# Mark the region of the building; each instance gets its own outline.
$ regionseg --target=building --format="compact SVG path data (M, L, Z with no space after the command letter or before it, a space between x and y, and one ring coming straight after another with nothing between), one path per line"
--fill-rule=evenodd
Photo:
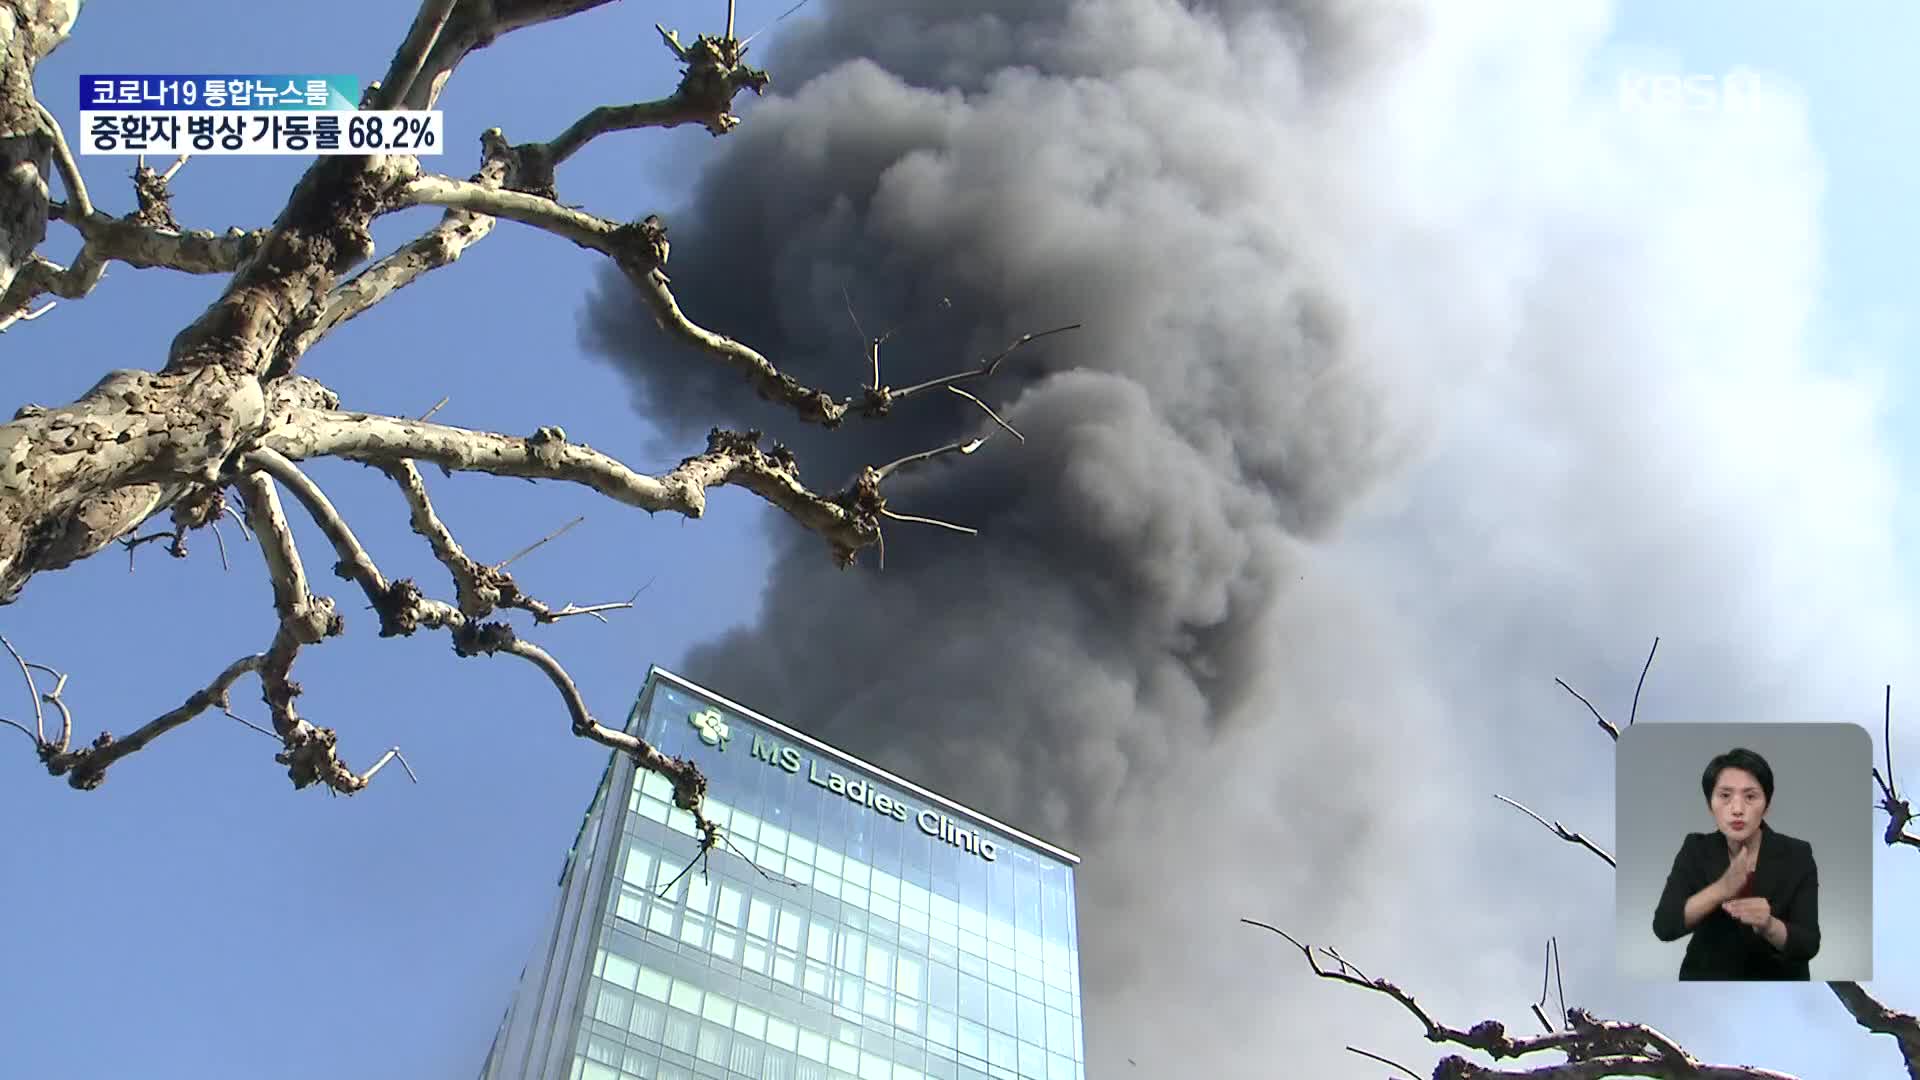
M1077 858L654 667L627 725L668 754L694 757L711 782L705 810L728 838L705 865L686 869L698 849L692 815L671 807L670 784L614 753L560 876L560 897L482 1068L482 1080L986 1080L1085 1080L1073 876Z

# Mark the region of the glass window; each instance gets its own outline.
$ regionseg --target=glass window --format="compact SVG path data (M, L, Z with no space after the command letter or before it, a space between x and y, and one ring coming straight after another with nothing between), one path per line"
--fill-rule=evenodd
M928 988L926 1000L932 1005L949 1010L957 1008L956 1000L959 975L954 967L941 963L935 962L928 966Z
M981 979L964 974L959 977L958 996L958 1011L962 1017L983 1024L987 1019L987 984Z
M892 1066L890 1061L878 1055L863 1052L861 1059L861 1065L860 1074L861 1080L891 1080L892 1074Z
M603 953L603 977L609 982L626 989L633 990L640 971L639 965L632 961L615 953Z
M698 1058L712 1064L723 1066L729 1061L732 1042L731 1032L712 1023L702 1023L699 1028L698 1043L695 1053Z
M865 972L865 938L863 934L851 931L843 931L839 939L836 960L837 966L844 970L856 972Z
M1048 1053L1046 1080L1075 1080L1074 1062L1061 1054Z
M783 906L778 916L777 943L784 948L797 951L802 947L801 936L805 921L804 914L800 909Z
M685 906L688 910L706 914L712 914L714 901L712 885L704 874L690 874L687 879L686 900Z
M741 964L743 968L758 974L766 974L770 959L768 950L765 945L755 943L750 939L743 944Z
M630 996L620 990L603 984L599 988L598 997L593 1010L594 1018L604 1023L623 1028L627 1025L632 1002Z
M762 897L754 896L750 902L747 929L752 936L764 940L771 938L774 909L770 903Z
M650 967L642 967L637 978L635 988L638 993L658 1001L667 1001L669 992L670 980L666 974Z
M759 1040L764 1039L768 1017L765 1013L742 1004L737 1007L734 1024L735 1030L750 1039Z
M1011 990L989 984L988 993L988 1025L997 1030L1012 1034L1017 1033L1017 1010L1015 1006L1015 995Z
M697 948L705 948L707 943L708 919L704 916L690 913L683 916L679 937L682 942Z
M672 935L676 924L677 908L663 904L656 904L648 910L646 926L649 930L664 935Z
M829 1040L823 1035L816 1032L801 1030L798 1037L798 1055L810 1061L825 1063L828 1059Z
M704 990L685 979L675 979L668 997L669 1004L676 1008L691 1013L698 1013L704 997Z
M794 985L798 979L798 963L795 955L785 950L779 950L774 957L773 966L773 977L777 980L788 985Z
M925 995L925 961L920 957L908 951L904 943L898 959L895 988L899 992L915 999L922 999Z
M956 1017L949 1011L939 1008L930 1007L927 1011L927 1037L930 1043L951 1049L957 1045Z
M798 1030L794 1024L776 1017L769 1017L766 1040L771 1045L781 1050L794 1051L797 1045Z
M893 1021L896 1027L907 1032L920 1032L923 1008L920 1003L902 996L896 996Z
M645 888L651 885L654 860L650 853L636 845L628 851L623 878L630 883Z
M710 951L715 955L731 961L737 958L739 951L739 937L733 932L716 927L713 931L711 936Z
M785 854L788 836L787 830L775 825L771 822L766 822L761 828L757 839L763 849L778 854Z
M1048 1043L1045 1008L1038 1002L1022 997L1017 1000L1018 1022L1016 1033L1020 1039L1045 1047Z
M845 867L841 854L823 845L817 849L815 864L823 873L839 876Z
M863 861L850 857L845 862L841 876L847 884L864 888L869 887L872 881L872 874L870 865Z
M865 974L869 983L884 988L890 987L892 983L894 960L893 952L883 945L873 944L868 948L865 967Z
M1018 1062L1015 1039L1010 1035L992 1029L988 1030L989 1052L988 1056L990 1064L1005 1069L1014 1069Z
M616 917L637 924L644 921L646 909L646 893L629 888L623 887L615 908Z
M830 969L823 963L808 959L804 964L803 977L804 988L808 993L825 997L830 993Z
M692 1016L676 1011L669 1011L662 1041L666 1046L686 1054L691 1054L697 1046L698 1022Z
M856 1046L836 1040L831 1043L829 1053L829 1062L830 1066L843 1072L852 1073L858 1068L859 1052Z
M862 981L858 976L842 973L836 976L837 988L835 999L837 1004L847 1008L857 1010L863 1002L863 992Z
M647 1040L658 1042L663 1040L667 1008L659 1002L643 998L636 998L629 1025L629 1031Z
M806 951L810 959L829 964L833 960L832 949L833 926L829 919L817 913L813 917L808 928Z
M987 1053L987 1029L981 1024L974 1022L963 1017L958 1022L959 1037L958 1042L961 1053L984 1059Z
M760 821L756 816L742 811L737 811L731 824L730 835L735 841L756 841L759 835Z
M814 843L795 834L789 841L788 853L790 866L795 862L813 865L817 849Z
M890 1018L892 1010L892 993L870 983L865 987L864 1004L864 1011L867 1016L884 1021Z
M1017 1044L1017 1068L1023 1077L1043 1078L1045 1074L1045 1052L1032 1044L1022 1041Z

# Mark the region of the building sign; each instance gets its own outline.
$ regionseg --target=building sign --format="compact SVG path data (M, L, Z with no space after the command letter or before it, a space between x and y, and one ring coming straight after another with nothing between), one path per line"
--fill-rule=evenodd
M705 744L720 750L724 750L732 734L722 714L712 707L689 713L689 724L695 728L701 741Z
M925 835L990 861L997 860L996 844L985 832L972 829L961 822L933 809L916 809L885 793L870 781L858 776L849 777L790 746L784 746L755 731L752 735L750 751L753 757L797 776L804 772L807 782L865 807L877 814L903 824L910 821ZM718 732L709 738L711 727L696 719L703 714L696 713L690 720L699 731L702 742L723 749L728 735L724 721L713 713Z

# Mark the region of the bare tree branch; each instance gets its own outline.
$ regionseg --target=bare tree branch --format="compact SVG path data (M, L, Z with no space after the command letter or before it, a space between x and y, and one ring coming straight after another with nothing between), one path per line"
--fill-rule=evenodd
M180 706L163 714L120 739L104 732L88 746L70 751L63 746L42 745L41 758L52 776L68 775L70 785L76 789L89 790L96 788L104 781L106 769L116 761L144 748L159 736L184 724L212 706L228 707L228 688L243 675L258 670L267 658L263 653L240 658L228 665L208 686L192 695Z
M1618 866L1615 858L1583 835L1569 830L1557 821L1550 822L1522 804L1504 796L1496 794L1495 798L1526 814L1563 840L1586 847L1610 866Z
M1831 982L1828 986L1859 1026L1872 1033L1890 1036L1897 1041L1909 1078L1920 1080L1920 1016L1888 1009L1856 982Z
M746 345L694 323L680 308L663 270L670 251L664 223L654 214L632 225L621 225L563 205L546 196L492 188L439 175L421 175L406 184L401 197L411 203L435 205L506 218L539 228L583 247L609 256L639 290L659 326L676 339L716 359L747 376L761 397L792 407L803 420L831 428L839 425L850 413L869 418L887 416L894 403L914 395L993 375L1010 354L1028 343L1081 327L1078 323L1021 335L1001 351L972 368L900 389L868 387L861 399L837 399L825 391L808 387L780 371L767 357Z
M561 428L542 428L528 439L377 415L326 410L302 410L263 439L264 445L296 461L330 455L372 464L393 463L404 458L431 462L452 471L478 471L503 476L558 480L587 486L621 503L654 512L669 511L696 518L704 514L707 488L726 484L745 488L781 509L808 528L824 537L843 561L874 540L879 504L858 483L852 492L826 498L811 491L798 479L791 454L778 446L771 453L758 448L758 433L711 432L706 453L685 459L673 471L658 477L637 473L615 459L568 440Z
M1597 1080L1604 1077L1643 1077L1676 1080L1796 1080L1790 1075L1750 1066L1713 1065L1701 1062L1664 1034L1646 1025L1597 1019L1582 1009L1568 1009L1566 1029L1529 1037L1511 1037L1500 1022L1488 1019L1463 1030L1439 1023L1405 991L1387 979L1367 979L1349 971L1322 968L1311 948L1280 928L1261 921L1243 918L1241 922L1275 932L1299 950L1316 976L1380 993L1399 1003L1422 1024L1427 1040L1477 1051L1496 1060L1508 1060L1554 1051L1566 1057L1566 1062L1511 1072L1483 1066L1454 1055L1440 1061L1432 1074L1435 1080Z
M420 9L395 55L372 103L375 109L392 110L407 100L416 81L460 0L422 0Z

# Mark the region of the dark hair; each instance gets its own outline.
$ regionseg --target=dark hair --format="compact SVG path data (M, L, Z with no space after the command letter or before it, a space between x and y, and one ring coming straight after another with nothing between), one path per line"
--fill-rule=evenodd
M1711 803L1712 791L1722 771L1730 768L1742 770L1750 774L1758 781L1769 805L1772 801L1775 787L1773 773L1766 760L1757 753L1742 747L1737 747L1712 759L1702 775L1701 784L1704 797Z

